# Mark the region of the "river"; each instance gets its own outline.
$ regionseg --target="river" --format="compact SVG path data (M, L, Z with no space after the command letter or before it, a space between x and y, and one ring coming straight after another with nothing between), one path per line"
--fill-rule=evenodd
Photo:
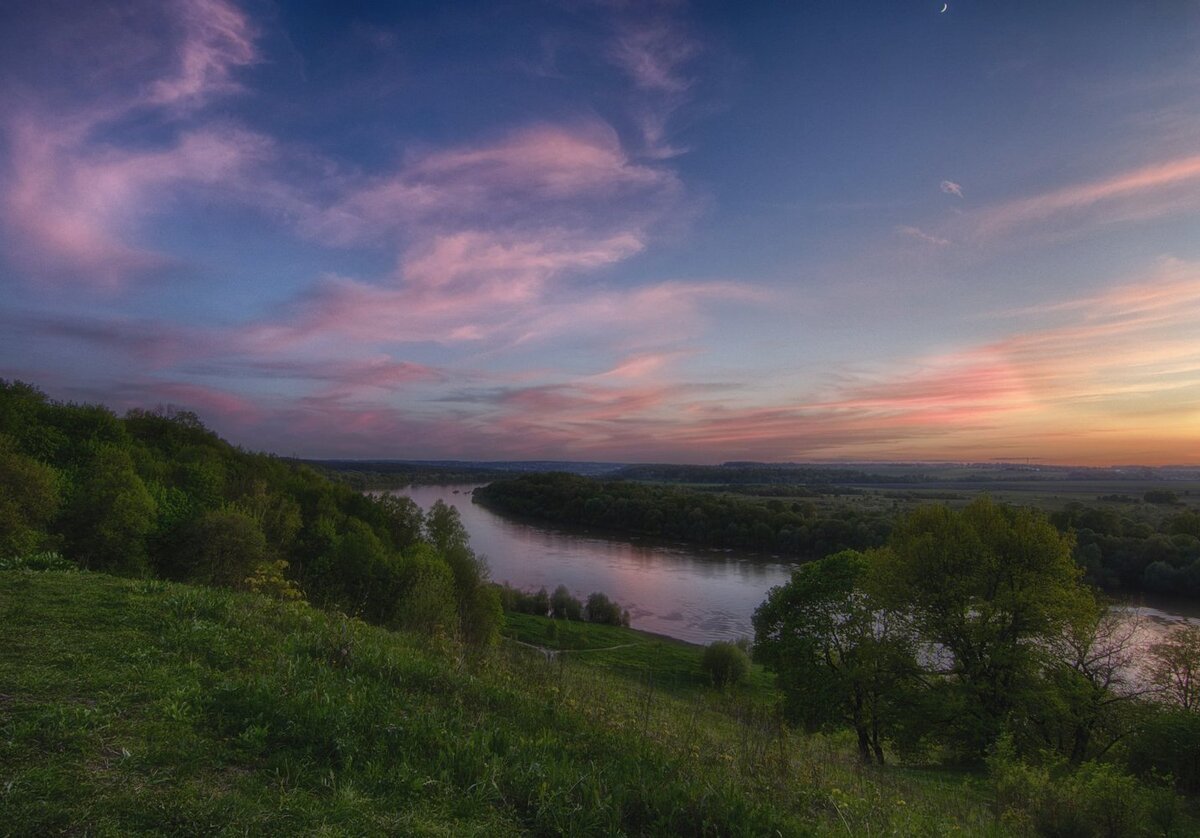
M471 493L476 484L440 486L413 486L399 491L427 510L438 498L457 508L476 553L486 558L494 580L528 590L565 584L580 599L597 590L605 593L630 611L632 627L696 643L752 637L751 616L770 588L787 581L798 560L761 554L640 540L508 519L472 502ZM1145 643L1154 641L1172 624L1185 620L1200 624L1200 609L1195 604L1147 597L1138 603Z

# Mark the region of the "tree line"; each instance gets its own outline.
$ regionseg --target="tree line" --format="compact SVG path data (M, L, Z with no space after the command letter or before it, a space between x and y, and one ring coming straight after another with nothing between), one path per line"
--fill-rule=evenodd
M778 492L811 494L802 487L740 486L735 490L706 486L688 487L619 480L603 480L561 473L545 473L502 479L475 490L475 500L501 512L564 524L600 528L622 533L674 540L709 547L749 549L815 559L844 549L861 550L884 546L896 522L896 512L869 512L852 500L826 511L803 498L774 497ZM1084 570L1085 582L1112 592L1159 592L1200 597L1200 513L1168 492L1147 492L1152 504L1159 495L1173 498L1167 512L1137 512L1137 507L1095 508L1073 501L1048 517L1060 533L1075 535L1072 557Z
M557 523L602 528L620 532L681 541L712 547L771 551L812 558L843 549L863 549L883 543L890 529L889 519L848 506L831 513L821 513L812 503L771 498L762 502L730 494L716 494L678 487L626 481L599 480L563 473L543 473L496 481L474 491L474 498L483 505L511 514L539 518Z
M371 498L312 469L274 456L245 452L220 439L190 412L133 410L121 418L103 406L55 402L28 384L0 380L0 558L12 561L50 550L83 568L131 576L148 576L297 597L386 626L414 628L485 645L497 637L502 616L498 594L488 582L486 566L472 551L456 510L439 502L426 514L407 497Z

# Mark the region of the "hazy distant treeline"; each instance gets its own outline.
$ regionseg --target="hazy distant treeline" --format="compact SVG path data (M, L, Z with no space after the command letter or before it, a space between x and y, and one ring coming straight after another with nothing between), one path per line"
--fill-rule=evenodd
M862 549L882 544L890 531L890 520L847 506L831 515L821 513L810 502L773 499L762 501L677 487L626 481L602 481L558 472L499 480L474 491L477 501L500 511L568 524L597 527L623 532L717 547L772 551L813 558L844 549Z

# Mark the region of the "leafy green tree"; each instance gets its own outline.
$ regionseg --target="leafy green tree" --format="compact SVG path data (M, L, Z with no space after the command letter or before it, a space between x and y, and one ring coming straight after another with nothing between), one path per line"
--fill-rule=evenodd
M446 504L439 498L430 508L425 518L425 537L439 553L445 555L455 548L464 548L469 546L469 537L462 523L458 510L453 506Z
M980 759L1004 728L1005 720L1027 698L1042 670L1050 647L1076 615L1090 606L1091 596L1079 582L1080 571L1072 559L1072 538L1059 533L1040 512L1001 506L983 497L958 512L937 504L919 508L897 524L886 550L879 552L877 587L884 607L909 619L921 637L940 651L949 699L943 727L966 758Z
M1090 607L1081 608L1065 626L1062 633L1050 646L1051 654L1041 687L1032 694L1033 712L1027 712L1022 728L1039 732L1041 738L1026 748L1031 751L1049 747L1058 751L1077 767L1087 760L1101 757L1114 745L1130 733L1138 723L1137 700L1148 691L1132 678L1141 649L1137 639L1141 627L1133 613L1092 602Z
M255 520L245 513L232 509L206 511L190 524L179 548L174 568L176 573L186 580L202 584L239 589L248 588L249 580L267 559L267 546L265 536Z
M419 543L402 560L405 583L405 590L397 615L397 625L412 630L419 630L434 635L453 636L458 629L459 613L453 576L448 566L429 544Z
M421 540L425 523L423 514L420 508L412 499L402 495L385 494L376 498L375 502L383 513L385 518L385 526L394 547L399 550L406 550L416 544Z
M877 598L870 593L867 577L879 554L847 551L798 567L787 584L773 588L754 616L756 658L777 674L787 716L814 730L850 724L856 734L861 759L884 762L883 742L894 714L894 700L918 671L911 640L901 621L881 608Z
M136 473L128 450L110 442L99 446L89 461L80 469L78 481L74 488L65 521L68 554L85 568L143 576L149 569L146 538L155 524L155 503L143 482Z
M745 651L733 643L718 641L706 646L701 661L701 668L717 688L724 688L737 685L745 681L750 671L750 660Z
M53 468L19 452L14 441L5 434L0 434L0 557L23 555L37 550L47 540L47 527L55 515L60 502L58 476Z
M1151 659L1150 676L1152 681L1167 701L1185 711L1200 712L1200 626L1181 624L1172 628L1164 640L1151 646Z
M590 622L619 626L629 626L629 614L602 592L596 592L589 595L584 608L585 619Z
M558 585L551 595L550 600L551 615L557 619L582 620L582 603L570 593L569 589L564 585Z

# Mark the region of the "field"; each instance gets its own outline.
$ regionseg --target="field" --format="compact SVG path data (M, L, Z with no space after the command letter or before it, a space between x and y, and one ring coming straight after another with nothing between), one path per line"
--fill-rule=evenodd
M701 667L703 647L654 634L621 627L568 621L517 613L507 613L504 635L508 638L545 649L566 650L554 660L608 673L678 695L694 694L711 686ZM755 664L747 681L738 691L739 695L765 703L773 700L773 675Z
M0 618L7 632L0 654L0 834L508 835L604 834L1006 834L989 810L985 781L975 775L861 767L843 737L805 736L781 727L749 690L723 693L700 685L683 690L697 653L694 647L652 640L608 660L546 662L542 655L514 644L477 658L454 646L255 596L87 573L0 572ZM630 637L625 631L560 627L559 643L568 648ZM535 640L541 628L514 620L514 631Z

